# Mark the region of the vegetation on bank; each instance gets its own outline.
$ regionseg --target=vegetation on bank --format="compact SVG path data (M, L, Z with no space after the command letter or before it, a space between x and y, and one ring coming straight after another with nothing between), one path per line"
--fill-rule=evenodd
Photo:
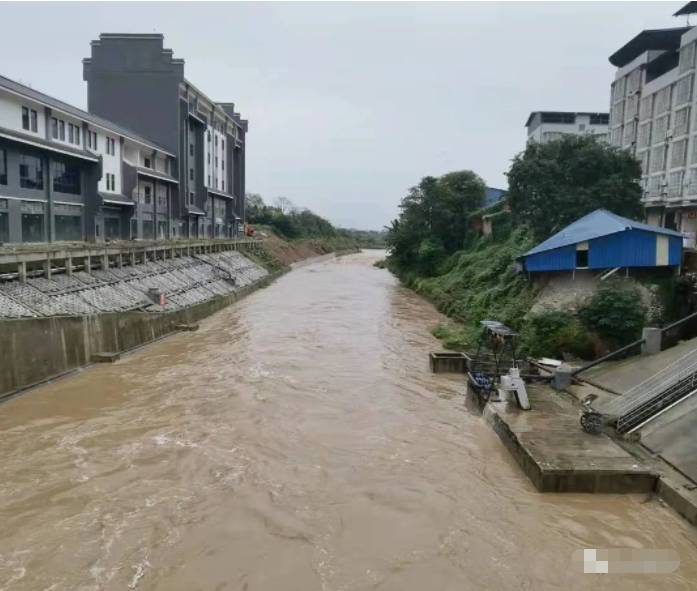
M407 285L426 297L454 321L434 328L434 334L449 348L459 350L475 348L480 331L480 319L496 319L519 331L523 353L540 356L591 358L603 351L627 344L638 337L646 320L647 308L639 290L633 283L619 279L612 281L574 310L548 310L531 314L539 288L516 269L516 258L569 223L599 207L636 219L641 215L640 166L629 154L588 137L569 136L543 145L532 143L515 158L508 174L510 186L507 202L483 209L485 184L473 171L454 172L438 177L426 177L405 196L400 205L400 216L389 226L386 240L389 250L385 265ZM479 230L483 213L493 221L493 235L485 238Z
M281 270L296 261L333 252L356 252L361 246L360 240L350 231L335 228L329 221L309 210L297 208L287 198L279 197L273 205L267 205L259 194L247 194L246 199L246 208L247 220L254 228L258 236L264 238L263 249L250 255L271 271Z

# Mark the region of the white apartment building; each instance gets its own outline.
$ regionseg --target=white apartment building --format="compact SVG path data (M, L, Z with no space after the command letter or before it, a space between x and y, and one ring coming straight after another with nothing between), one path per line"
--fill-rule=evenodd
M173 208L178 180L172 175L176 166L173 154L132 132L10 79L0 76L0 241L8 243L150 238L174 238Z
M537 111L530 113L525 125L527 129L527 141L533 141L544 143L558 139L566 135L592 135L600 140L606 141L608 137L608 113L573 112Z
M697 118L694 87L696 59L697 27L675 28L643 31L610 56L609 60L617 69L611 91L610 124L610 144L629 150L641 163L642 174L641 181L647 222L681 231L685 235L684 246L694 249L697 230Z

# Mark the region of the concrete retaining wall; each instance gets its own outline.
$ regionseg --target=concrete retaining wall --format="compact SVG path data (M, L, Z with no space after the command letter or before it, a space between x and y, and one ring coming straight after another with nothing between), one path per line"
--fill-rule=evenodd
M261 280L230 295L217 297L191 307L167 313L152 313L135 311L112 313L90 316L65 316L42 318L0 319L0 398L11 395L17 391L58 376L90 363L94 354L104 352L124 352L151 342L177 331L177 325L192 323L207 317L252 292L267 285L284 272L268 275Z

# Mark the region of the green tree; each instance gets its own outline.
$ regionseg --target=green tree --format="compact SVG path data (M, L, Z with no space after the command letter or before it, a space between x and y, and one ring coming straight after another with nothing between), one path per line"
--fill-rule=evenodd
M481 207L485 196L486 186L480 177L471 171L459 171L446 174L440 177L424 177L416 187L412 187L400 203L400 216L388 227L386 242L390 251L390 262L403 270L412 270L424 275L432 274L440 260L462 248L468 229L468 218L473 211Z
M509 183L508 200L515 220L529 225L536 240L543 240L572 222L598 208L604 208L622 216L638 219L642 216L641 189L638 183L641 174L640 163L628 152L608 145L589 136L565 136L561 139L546 143L530 142L524 151L516 156L507 175Z
M646 308L637 287L619 284L615 285L611 284L596 291L588 303L578 310L578 317L585 326L599 335L609 346L620 347L626 345L639 338L645 322Z

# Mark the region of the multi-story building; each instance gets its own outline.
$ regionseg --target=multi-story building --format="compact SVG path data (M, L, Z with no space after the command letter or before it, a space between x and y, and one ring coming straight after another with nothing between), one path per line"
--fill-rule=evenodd
M163 36L159 34L102 34L91 45L91 57L84 59L83 75L88 85L88 109L91 113L139 131L163 146L177 157L178 169L174 172L179 182L177 213L179 220L177 234L188 237L212 237L235 236L239 231L239 224L244 217L245 171L245 139L247 124L234 109L234 104L214 102L184 77L184 60L173 58L173 52L163 47Z
M177 180L171 173L176 170L173 153L138 134L0 75L0 242L45 242L59 240L84 240L165 238L173 236Z
M608 123L609 117L608 113L570 112L539 111L530 113L525 125L527 129L528 142L533 141L544 143L558 139L565 135L592 135L600 140L607 140L608 134Z
M694 86L696 59L697 27L683 27L643 31L615 52L608 60L617 68L611 90L610 127L610 144L629 150L641 163L642 174L641 181L647 222L681 231L685 236L685 246L694 248L697 229L697 121Z

